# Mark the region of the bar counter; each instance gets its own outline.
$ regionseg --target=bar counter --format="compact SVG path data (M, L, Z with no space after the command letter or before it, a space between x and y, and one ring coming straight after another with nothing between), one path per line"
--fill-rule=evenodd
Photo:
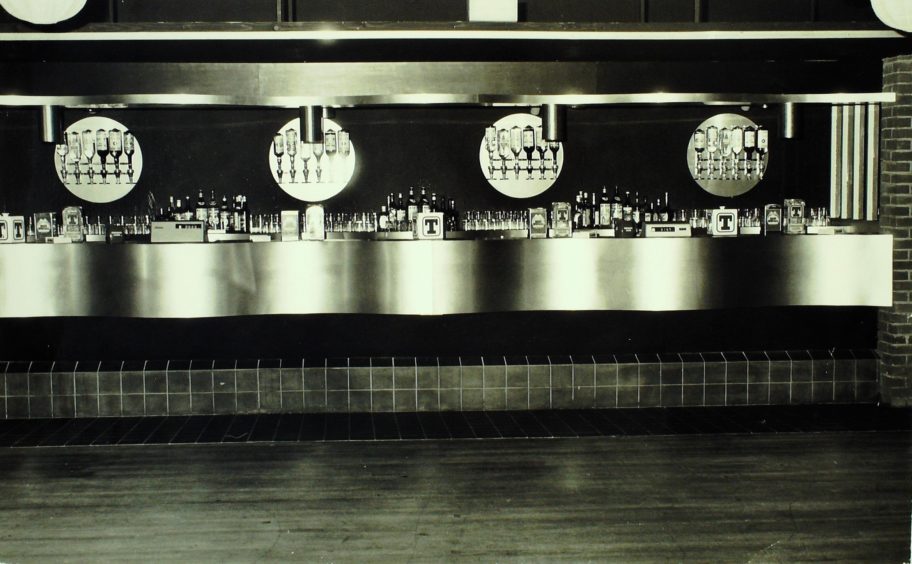
M892 302L892 235L783 236L765 237L665 239L571 239L480 241L350 241L190 244L30 244L0 246L0 317L89 316L188 318L249 315L338 313L432 315L509 311L573 310L673 311L753 306L889 306Z

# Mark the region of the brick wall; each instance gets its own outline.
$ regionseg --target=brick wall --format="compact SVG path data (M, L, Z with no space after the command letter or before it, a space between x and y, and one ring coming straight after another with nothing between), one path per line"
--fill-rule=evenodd
M884 59L883 76L883 91L898 93L896 104L883 104L881 115L880 220L882 231L894 235L893 306L880 310L878 330L878 350L881 356L880 377L882 400L896 406L912 406L912 259L909 254L912 249L912 152L912 54Z

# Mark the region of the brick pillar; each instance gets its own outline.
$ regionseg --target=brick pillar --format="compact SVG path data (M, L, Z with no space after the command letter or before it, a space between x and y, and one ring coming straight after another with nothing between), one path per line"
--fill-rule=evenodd
M893 306L879 310L878 349L880 356L880 391L883 402L897 406L912 406L912 259L909 254L912 249L912 128L912 55L904 55L883 60L883 91L897 93L897 103L883 105L881 112L880 177L880 224L883 232L894 234L893 271Z

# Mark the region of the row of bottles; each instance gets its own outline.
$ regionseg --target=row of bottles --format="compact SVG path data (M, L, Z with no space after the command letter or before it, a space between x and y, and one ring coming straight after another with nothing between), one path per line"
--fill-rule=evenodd
M573 211L573 226L575 230L591 228L607 228L619 229L623 221L632 224L637 232L641 231L643 222L665 222L672 221L675 212L669 206L668 192L665 193L664 202L660 198L652 199L644 195L642 199L638 191L631 199L631 191L626 191L621 195L619 187L615 185L614 194L609 196L607 188L603 186L600 194L581 191L577 194Z
M406 199L400 191L396 197L392 192L388 194L386 204L381 206L376 223L377 231L391 232L404 231L413 231L418 213L432 213L439 212L444 214L445 230L450 231L455 231L458 225L458 212L456 208L455 199L448 199L444 194L439 197L435 192L428 195L426 187L420 187L420 194L416 195L414 187L410 187Z
M695 180L730 180L739 181L743 179L762 179L764 174L764 157L768 151L769 143L769 132L763 126L731 127L719 127L712 125L705 129L697 128L693 135L693 170Z
M251 216L248 208L246 195L234 195L229 202L228 195L222 195L221 200L217 199L214 190L210 192L209 201L206 200L203 190L199 189L195 203L192 202L189 196L182 198L169 197L168 207L159 209L157 219L175 221L203 221L209 230L220 230L230 233L252 233L251 226Z

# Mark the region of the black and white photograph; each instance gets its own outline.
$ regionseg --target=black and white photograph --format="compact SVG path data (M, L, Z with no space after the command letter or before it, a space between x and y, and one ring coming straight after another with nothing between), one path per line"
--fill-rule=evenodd
M0 563L95 562L912 562L912 0L0 0Z

